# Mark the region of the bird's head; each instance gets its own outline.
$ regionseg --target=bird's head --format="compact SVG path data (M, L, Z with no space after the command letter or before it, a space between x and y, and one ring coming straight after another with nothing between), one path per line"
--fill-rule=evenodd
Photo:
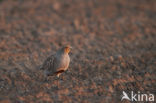
M63 51L68 54L71 50L72 47L69 45L67 45L63 47Z

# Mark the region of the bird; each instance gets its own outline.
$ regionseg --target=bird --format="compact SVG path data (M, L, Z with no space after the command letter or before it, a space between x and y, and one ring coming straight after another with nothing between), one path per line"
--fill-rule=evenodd
M72 47L69 45L65 45L67 46L64 46L58 50L55 54L49 56L43 63L40 69L44 70L44 74L47 76L51 76L56 75L58 78L60 75L61 74L67 70L70 62L69 52L70 52Z

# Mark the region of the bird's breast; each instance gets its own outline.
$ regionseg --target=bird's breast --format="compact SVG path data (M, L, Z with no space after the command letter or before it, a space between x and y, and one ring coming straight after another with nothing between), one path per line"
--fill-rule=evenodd
M58 61L57 69L58 68L62 68L67 69L69 65L70 60L69 55L62 55L58 58L57 62Z

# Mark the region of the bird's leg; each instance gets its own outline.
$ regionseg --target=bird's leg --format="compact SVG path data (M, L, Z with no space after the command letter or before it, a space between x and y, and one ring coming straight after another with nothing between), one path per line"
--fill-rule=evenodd
M61 73L57 73L57 74L58 79Z
M54 73L57 75L58 79L60 75L63 71L64 73L64 70L60 70Z

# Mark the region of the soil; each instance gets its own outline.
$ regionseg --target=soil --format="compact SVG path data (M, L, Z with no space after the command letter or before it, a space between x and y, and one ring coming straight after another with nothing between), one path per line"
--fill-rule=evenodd
M131 91L143 93L149 93L156 94L156 21L156 4L155 0L67 0L0 0L0 103L78 103L121 103L121 99L122 91L124 91L130 95ZM54 77L45 77L39 68L48 56L55 53L57 50L66 44L70 44L73 48L71 54L70 52L71 62L67 71L60 76L60 78ZM131 103L127 100L123 100L122 103Z

